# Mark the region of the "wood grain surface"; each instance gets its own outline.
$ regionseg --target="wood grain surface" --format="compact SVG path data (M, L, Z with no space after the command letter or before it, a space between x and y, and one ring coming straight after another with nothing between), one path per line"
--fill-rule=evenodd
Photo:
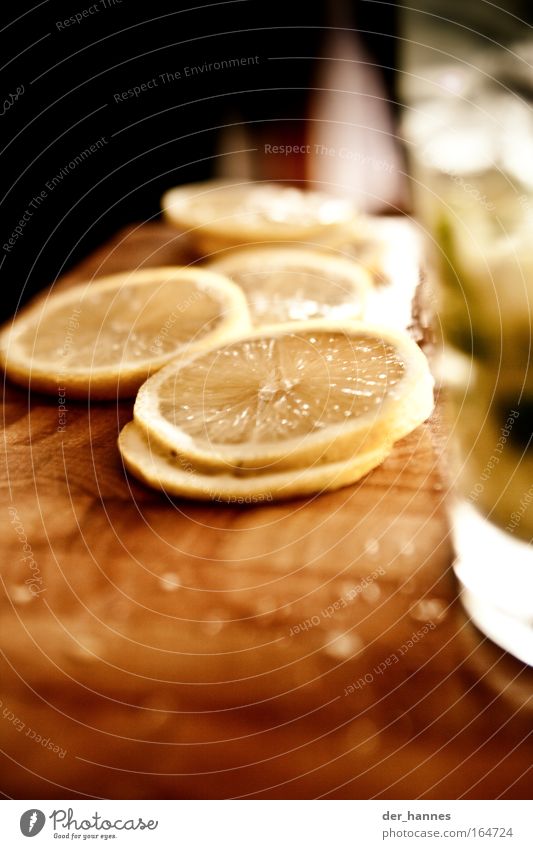
M58 432L58 401L5 384L2 466L2 662L0 738L3 794L19 798L252 798L457 798L527 797L530 792L531 674L479 634L468 622L457 602L439 466L443 436L436 418L398 445L384 464L354 486L323 496L261 506L235 507L170 500L126 476L116 446L117 431L132 417L132 403L68 403L66 431ZM128 228L64 279L60 285L118 270L180 262L189 257L184 240L163 224ZM29 579L40 589L35 597L28 591Z

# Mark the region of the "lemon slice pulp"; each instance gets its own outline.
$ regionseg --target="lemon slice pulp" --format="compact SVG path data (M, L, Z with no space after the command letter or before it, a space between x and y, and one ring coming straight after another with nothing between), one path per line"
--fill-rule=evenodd
M367 294L372 286L371 279L365 270L355 262L304 248L264 247L236 249L211 262L209 267L227 276L242 288L247 298L252 321L256 326L320 318L344 319L357 318L363 315Z
M192 350L236 334L249 325L249 317L245 299L240 289L225 278L207 270L176 267L166 267L114 275L40 298L21 313L0 337L0 350L8 375L17 382L26 384L30 381L33 388L56 394L58 385L65 386L67 397L85 397L89 391L94 398L105 398L132 395L150 373L162 366L184 349Z
M242 337L174 361L152 377L140 388L134 408L135 421L158 443L208 467L265 471L309 465L318 462L334 462L363 451L376 451L406 435L427 417L433 408L432 380L425 356L407 334L360 323L315 321L261 328Z
M353 205L348 200L321 193L304 190L281 183L263 183L214 180L202 183L190 184L169 190L162 196L162 208L167 219L180 229L187 231L205 253L223 247L251 242L288 241L328 238L344 227L354 214Z

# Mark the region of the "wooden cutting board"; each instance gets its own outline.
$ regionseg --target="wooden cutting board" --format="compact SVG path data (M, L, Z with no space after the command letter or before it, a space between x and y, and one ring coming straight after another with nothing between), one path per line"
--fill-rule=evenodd
M531 721L527 672L469 626L457 602L439 466L442 439L436 418L398 445L385 463L356 485L323 496L261 506L231 507L170 500L126 476L116 446L117 433L132 416L132 403L68 403L65 431L58 431L58 401L5 384L1 523L3 546L1 610L3 625L0 743L3 755L3 793L19 798L353 797L358 798L528 797L531 751L526 743ZM162 223L129 228L75 269L60 285L124 269L181 262L188 258L185 241ZM37 598L28 593L28 579L39 585Z

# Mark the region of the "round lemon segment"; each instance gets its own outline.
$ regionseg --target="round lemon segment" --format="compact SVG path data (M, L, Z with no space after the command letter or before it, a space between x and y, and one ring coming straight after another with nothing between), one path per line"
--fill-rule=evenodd
M390 446L383 445L380 449L363 453L343 461L332 463L320 463L306 468L262 474L242 473L238 476L228 471L216 471L210 474L195 468L187 458L176 454L172 455L158 444L154 442L132 421L124 427L119 436L119 447L126 469L144 483L174 496L239 504L252 504L259 505L278 500L332 490L354 483L380 464L390 451Z
M227 276L241 287L247 298L252 321L257 326L292 321L299 321L320 318L343 319L360 318L363 314L368 292L372 289L372 282L367 272L355 262L304 248L266 247L234 249L210 263L209 267Z
M314 321L267 327L198 353L178 358L152 377L140 388L133 413L138 424L163 446L206 466L263 471L337 461L360 451L373 451L406 435L429 415L433 407L433 383L425 356L408 334L369 326L363 323Z
M161 201L164 214L169 221L181 230L187 231L191 237L204 252L252 242L322 240L333 236L351 220L354 214L354 207L350 201L325 194L301 189L281 183L214 180L174 188L164 194Z
M218 343L249 326L249 316L244 296L238 287L222 276L208 270L176 267L162 267L134 272L117 274L39 298L23 311L0 336L0 356L10 378L41 391L56 394L59 386L66 391L66 397L108 398L132 395L147 377L185 349L190 352L209 344Z
M385 267L388 263L388 253L395 247L395 264L406 261L403 255L403 249L408 241L402 229L398 234L398 223L396 219L389 220L381 216L377 217L359 215L351 219L342 230L338 230L338 237L330 247L334 248L341 256L356 262L366 269L374 283L379 284L389 281L391 269ZM397 273L396 267L393 272Z

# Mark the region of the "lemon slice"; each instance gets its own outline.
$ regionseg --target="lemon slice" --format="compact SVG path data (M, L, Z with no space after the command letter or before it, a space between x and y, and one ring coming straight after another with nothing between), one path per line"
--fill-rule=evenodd
M164 267L114 275L40 298L20 314L0 338L0 355L9 376L15 381L45 392L57 393L59 387L66 392L65 397L85 397L89 391L95 399L132 395L150 373L161 367L185 348L191 351L222 340L249 326L249 317L245 299L240 289L225 278L207 270L175 267Z
M204 253L225 247L253 242L326 240L341 230L354 215L354 207L348 200L277 183L238 182L225 180L215 180L174 188L162 196L162 208L167 219L181 230L186 230Z
M360 215L351 219L343 228L338 230L337 237L332 245L342 256L354 260L365 268L375 283L380 284L389 282L391 273L398 273L396 268L386 268L387 261L391 246L396 248L394 259L397 264L405 261L402 250L408 240L403 226L398 224L398 220L393 217L390 221L382 216L364 216Z
M363 323L314 321L267 327L201 352L176 359L140 387L133 413L138 424L162 445L208 467L269 470L337 461L360 451L374 451L406 435L427 417L433 408L432 380L425 356L406 333L368 326Z
M245 473L238 476L227 471L209 474L194 467L188 459L180 455L173 456L151 440L135 423L131 422L124 427L119 436L118 444L126 468L136 477L149 486L165 491L169 495L239 504L259 504L281 499L331 490L354 483L382 462L390 451L390 446L383 446L378 450L367 452L345 461L315 465L307 468L263 474Z
M212 261L208 267L227 276L240 286L246 295L252 320L256 326L280 322L299 321L320 318L345 319L358 318L363 314L368 292L372 287L371 278L361 266L350 260L328 255L304 248L264 247L250 247L231 251L219 259Z

